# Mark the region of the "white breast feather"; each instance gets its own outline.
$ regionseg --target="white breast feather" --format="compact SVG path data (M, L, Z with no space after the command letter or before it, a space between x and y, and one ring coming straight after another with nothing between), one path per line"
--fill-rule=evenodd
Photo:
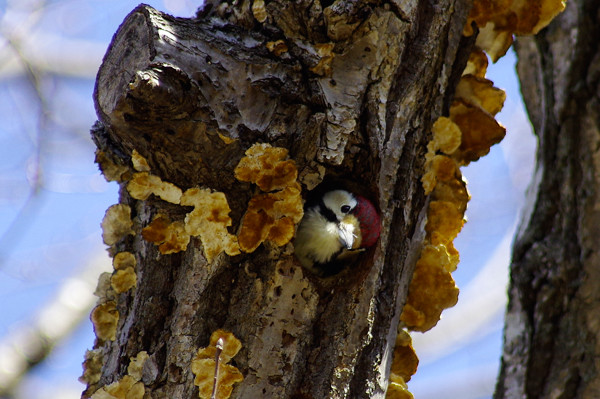
M305 267L310 267L313 262L325 263L331 260L331 257L341 249L341 245L336 224L329 221L314 208L306 211L304 218L297 231L296 238L294 245L296 255ZM310 257L306 256L310 253Z

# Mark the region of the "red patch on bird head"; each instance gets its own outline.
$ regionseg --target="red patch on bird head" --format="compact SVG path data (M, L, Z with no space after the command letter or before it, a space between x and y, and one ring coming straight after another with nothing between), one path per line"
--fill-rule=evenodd
M365 248L374 245L379 237L381 229L381 222L379 214L372 203L367 199L361 196L354 196L357 200L357 205L353 213L359 221L362 235L361 247Z

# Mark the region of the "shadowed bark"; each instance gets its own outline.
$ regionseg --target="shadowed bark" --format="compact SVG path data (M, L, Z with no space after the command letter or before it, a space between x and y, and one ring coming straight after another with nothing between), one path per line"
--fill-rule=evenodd
M600 257L598 242L600 238L600 105L599 101L600 53L597 39L600 35L598 2L585 0L567 1L567 9L535 37L520 37L516 43L519 73L525 102L539 142L536 171L529 194L528 204L514 246L509 294L510 300L506 317L504 352L495 398L600 398L600 381L598 359L600 351Z

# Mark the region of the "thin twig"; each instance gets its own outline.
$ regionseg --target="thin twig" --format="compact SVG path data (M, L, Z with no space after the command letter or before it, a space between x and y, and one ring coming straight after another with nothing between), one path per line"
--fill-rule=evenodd
M218 386L218 378L219 366L221 351L222 353L224 343L223 338L219 338L216 344L215 365L214 381L213 388L211 396L211 399L216 399L216 395Z

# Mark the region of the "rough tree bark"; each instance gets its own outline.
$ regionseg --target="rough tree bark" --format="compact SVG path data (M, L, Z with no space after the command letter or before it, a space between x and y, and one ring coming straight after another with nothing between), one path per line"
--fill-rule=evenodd
M198 347L207 345L210 333L219 328L231 330L244 346L233 362L246 377L232 392L235 398L372 398L384 396L398 323L423 234L423 211L427 202L420 184L424 153L432 122L447 111L452 94L470 53L473 39L461 37L471 2L465 0L399 2L360 0L335 1L269 1L264 15L259 2L242 1L232 4L209 1L196 19L173 18L144 5L136 8L126 19L114 37L98 75L95 97L99 121L92 133L99 148L118 162L129 164L133 149L147 159L153 174L184 189L198 186L224 192L232 210L232 233L236 232L254 188L235 179L233 171L245 151L257 141L288 149L299 170L304 192L323 177L344 180L378 204L384 224L378 245L362 256L362 265L334 279L321 280L301 268L292 254L293 246L262 245L253 253L230 257L222 253L211 265L206 261L200 241L193 238L186 251L162 256L154 244L144 241L139 232L160 212L180 221L188 210L153 197L141 202L130 197L123 184L119 202L131 206L135 233L114 245L110 252L131 251L137 258L137 288L118 297L119 322L115 341L97 341L105 356L99 387L124 376L130 358L143 349L150 355L142 379L149 398L197 398L189 363ZM281 39L285 46L270 52L266 45Z
M549 27L533 37L522 37L517 40L518 68L524 99L539 142L536 172L530 190L529 206L524 215L514 246L508 306L504 336L504 353L495 398L600 398L600 254L598 242L600 235L600 107L599 99L600 51L597 39L600 35L599 2L589 0L568 0L566 9Z

